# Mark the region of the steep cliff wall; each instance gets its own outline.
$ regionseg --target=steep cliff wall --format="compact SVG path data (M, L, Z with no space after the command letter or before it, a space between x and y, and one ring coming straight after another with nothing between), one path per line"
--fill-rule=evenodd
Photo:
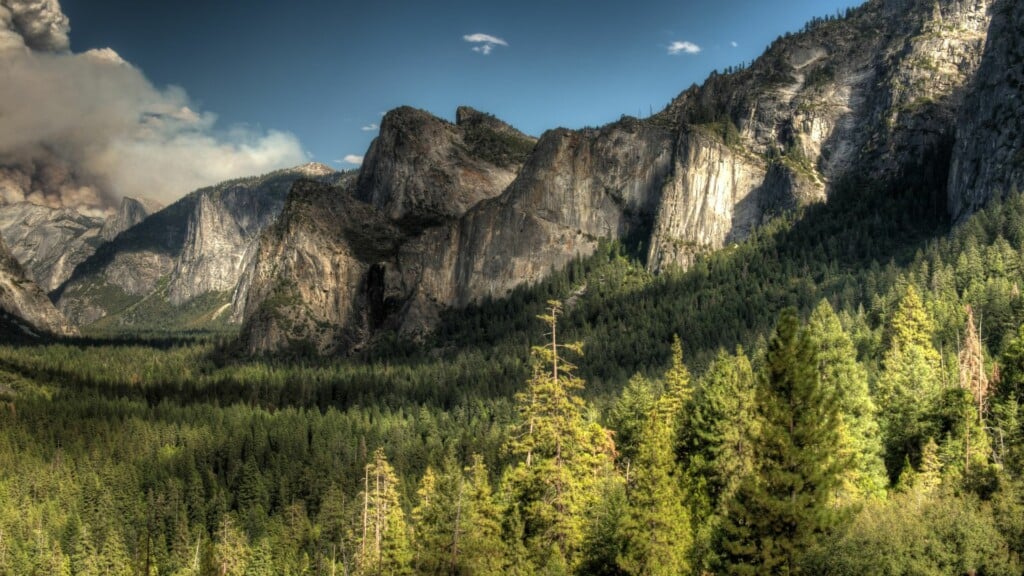
M685 91L663 111L646 120L626 119L599 129L549 131L540 138L504 191L504 167L473 154L463 121L453 125L408 108L392 113L367 156L367 164L350 195L371 205L401 231L394 253L373 261L358 257L347 265L358 271L341 286L320 286L355 296L344 313L312 314L319 323L341 322L338 334L387 326L412 335L430 330L441 310L492 297L503 297L520 284L538 281L576 256L590 254L602 238L639 237L646 240L651 271L690 264L696 255L744 239L769 216L827 198L835 186L844 181L869 179L873 185L921 193L921 203L935 204L944 189L956 133L956 119L981 61L990 18L991 0L872 0L843 18L811 22L802 33L781 37L750 67L711 76L703 86ZM252 350L276 350L302 339L274 338L255 316L247 325ZM267 311L275 307L262 288L252 291L245 309ZM335 342L316 340L317 349L345 349L364 337ZM316 247L308 242L303 245L322 254L345 250L345 244ZM378 294L387 304L371 314L369 293ZM261 267L272 270L273 249L261 251ZM295 282L298 295L312 276L275 282ZM351 284L357 275L363 278L361 287Z
M262 231L273 222L282 210L287 193L293 183L302 177L330 179L337 173L323 165L311 164L258 177L235 180L196 191L118 234L77 267L72 277L54 293L59 307L71 321L78 325L84 325L144 304L179 307L205 294L220 293L224 296L214 304L221 306L227 303L241 276L246 256ZM146 316L136 309L136 316Z
M4 325L12 324L29 336L40 336L45 334L58 335L70 335L74 333L74 329L70 327L65 319L56 309L41 289L28 278L20 265L7 249L6 244L0 238L0 314L5 314Z
M401 232L376 208L357 200L347 191L317 182L302 180L294 185L281 219L262 236L252 266L244 275L235 299L247 321L242 333L245 346L251 351L309 346L320 352L356 347L367 339L383 318L383 299L378 291L380 267L372 263L391 260L401 239Z
M69 278L76 266L90 256L103 241L100 230L104 222L102 218L86 216L70 208L57 209L25 202L19 202L0 206L0 234L10 248L10 252L24 267L27 276L46 292L56 288Z
M1001 0L993 7L993 19L981 66L958 120L956 141L949 180L948 205L952 217L962 218L984 205L989 199L1024 189L1024 3L1014 0Z
M378 208L392 220L414 227L434 225L464 214L472 205L501 193L515 177L516 170L535 141L505 124L469 108L461 108L457 113L458 123L452 124L415 108L403 107L389 112L382 121L379 137L374 140L366 155L356 188L356 197Z
M104 241L112 241L121 233L140 223L150 215L160 210L164 207L159 203L150 199L123 197L117 211L104 222L100 235Z

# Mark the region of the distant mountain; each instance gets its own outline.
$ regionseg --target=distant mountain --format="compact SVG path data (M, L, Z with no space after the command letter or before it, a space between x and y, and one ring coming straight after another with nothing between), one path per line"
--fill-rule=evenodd
M161 210L164 206L155 200L140 198L124 197L122 200L116 213L110 216L104 223L100 232L100 237L107 242L113 241L118 235L140 223L148 216Z
M102 320L111 327L122 326L169 328L227 322L230 316L228 308L251 246L262 230L277 218L292 184L301 177L330 181L338 176L334 170L320 164L309 164L260 176L233 180L193 192L172 205L145 216L151 206L126 200L117 215L106 224L101 235L111 239L76 267L70 278L50 295L73 323L83 326Z
M970 119L1006 107L985 94L1020 103L1021 85L1005 68L1019 62L1020 4L1006 0L872 0L841 18L823 18L779 39L751 66L711 76L704 84L686 90L660 113L642 120L628 117L598 129L548 131L536 143L503 124L472 110L459 111L455 125L405 107L387 114L354 186L337 190L305 183L295 189L279 222L262 237L241 307L246 317L243 340L252 352L306 347L325 352L358 348L384 328L415 336L431 329L442 310L509 294L514 287L539 280L577 257L592 253L602 239L629 239L644 245L650 271L689 266L697 255L746 238L768 218L809 203L825 201L836 187L870 186L880 190L913 190L924 206L961 213L985 200L961 202L973 192L951 182L967 163L975 173L998 174L1001 188L1021 179L997 157L980 156L968 140L978 137ZM1011 108L984 124L1009 158L1020 156L1020 117Z
M3 340L16 339L35 339L45 336L61 336L75 334L74 330L56 309L41 289L27 277L22 267L7 249L6 245L0 237L0 328L4 329L2 334Z
M24 201L0 206L0 233L10 249L11 254L24 266L27 275L46 291L51 291L68 279L76 266L90 256L103 241L99 231L105 221L101 218L84 215L71 208L56 209Z

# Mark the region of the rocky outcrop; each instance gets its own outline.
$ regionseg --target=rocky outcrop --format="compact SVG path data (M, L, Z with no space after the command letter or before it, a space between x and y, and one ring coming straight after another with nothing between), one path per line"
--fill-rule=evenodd
M407 249L406 261L425 260L422 275L406 275L405 282L415 288L417 299L459 306L487 297L503 297L520 284L537 282L575 257L591 254L601 238L621 238L649 226L658 203L660 191L671 165L672 132L661 125L626 118L603 128L578 131L556 130L545 133L515 181L500 197L480 204L464 216L455 227L433 233L446 239L438 244L429 238Z
M251 314L244 333L251 350L277 350L306 342L321 351L358 347L375 328L393 328L414 335L430 329L441 310L506 295L516 286L537 281L574 258L591 254L601 239L639 238L647 247L651 271L689 265L696 255L743 239L769 216L826 198L842 182L870 179L873 185L921 193L922 202L936 203L935 191L944 189L959 111L980 63L992 0L872 0L843 18L813 21L799 34L779 38L751 67L712 75L704 85L687 90L661 112L645 120L626 118L600 129L550 131L541 137L505 189L499 189L506 166L475 151L469 127L475 121L500 132L505 125L489 118L485 125L474 111L458 112L455 126L410 108L390 113L353 190L335 192L340 199L363 201L400 234L393 249L369 259L352 255L343 218L335 238L321 233L315 243L302 226L278 230L277 241L294 248L285 254L263 244L256 269L283 271L274 261L321 262L310 269L345 266L354 273L335 284L310 274L283 273L269 284L288 287L287 309L255 275L244 309ZM349 297L345 306L307 308L304 324L320 330L280 330L281 323L267 323L277 309L296 310L307 298L324 299L317 291Z
M374 140L366 155L356 188L356 196L383 211L391 220L402 223L407 227L421 227L438 224L461 215L482 200L498 195L511 183L526 154L533 146L534 141L504 123L468 108L458 110L456 124L452 124L419 110L403 107L390 112L383 119L379 137Z
M357 200L347 191L318 182L298 181L290 194L287 207L281 219L262 236L254 264L246 274L236 300L247 320L243 339L248 350L259 350L309 346L319 351L356 347L368 338L370 329L384 316L383 296L374 290L381 285L374 278L382 273L380 266L372 263L392 260L402 239L402 233L375 207Z
M247 253L258 237L281 213L288 191L298 178L332 177L336 172L322 165L312 164L295 169L279 172L263 178L225 183L210 191L197 194L187 224L184 242L170 277L168 295L172 304L178 306L208 292L231 292L235 289L243 270L242 266Z
M648 258L652 271L691 262L694 255L746 237L766 216L800 205L826 199L833 187L847 179L868 179L881 186L911 188L923 192L922 202L939 202L934 192L943 190L955 128L955 117L979 65L989 19L990 0L942 1L870 1L844 18L812 22L799 34L778 39L753 66L727 75L715 75L702 86L685 92L663 112L682 126L671 178L666 184Z
M1013 0L1001 0L994 6L991 28L982 63L958 120L956 145L953 152L948 191L948 205L951 216L962 219L982 206L991 198L1003 197L1012 192L1024 190L1024 3Z
M280 215L289 187L300 178L333 179L337 173L324 165L310 164L257 177L234 180L196 191L118 234L78 267L71 278L54 293L59 308L77 325L86 325L145 303L152 305L168 304L172 310L211 292L224 294L217 306L228 303L243 271L243 264L261 232ZM133 318L146 316L136 310ZM122 205L128 213L136 210Z
M601 238L616 237L649 226L671 158L672 131L656 124L626 119L604 128L580 131L556 130L543 135L513 183L498 197L482 199L458 218L460 210L450 187L435 188L443 197L439 203L390 202L366 193L363 175L352 188L312 197L331 197L345 206L335 211L362 215L357 220L309 211L299 222L314 218L318 224L305 229L289 215L310 202L290 202L281 220L291 225L275 227L263 242L254 269L276 273L253 273L251 290L237 300L248 318L243 337L251 350L276 349L306 342L321 351L356 348L381 327L417 334L431 327L443 307L466 304L484 296L502 297L520 283L537 281L575 257L591 253ZM506 155L469 147L430 169L451 175L483 170L493 174L505 169L496 166ZM387 251L356 250L351 243L373 225L385 231ZM298 314L292 306L319 292L350 297L345 308L308 305ZM514 131L492 118L464 108L457 113L464 131L474 130L469 123L486 121L488 129ZM424 218L409 219L409 211L394 210L397 205L416 207L443 205L449 207L430 226ZM393 142L408 140L388 131L402 132L406 125L388 121L382 128L381 140ZM414 117L432 130L452 125L422 118L425 113L403 109L396 114ZM320 262L305 269L328 271L323 274L294 274L292 262ZM344 267L347 271L343 284L331 284L329 271ZM282 302L292 302L285 313L268 312L282 307ZM390 198L410 198L405 187ZM280 299L281 286L288 287L289 298ZM289 248L283 252L272 248L278 241ZM335 228L334 236L315 232ZM321 325L319 333L308 330L306 326ZM295 317L309 318L309 322L295 323ZM371 162L364 171L377 169Z
M121 233L140 223L150 215L162 209L163 205L153 200L142 198L123 197L117 211L104 222L100 235L104 241L112 241Z
M104 219L84 215L71 208L52 208L27 202L19 202L0 206L0 234L10 248L10 252L24 267L26 275L47 292L55 289L70 277L76 266L89 257L103 241L100 232Z
M74 329L70 327L65 319L56 309L41 289L27 277L23 269L16 259L11 255L2 239L0 239L0 315L4 316L3 325L17 327L25 336L34 337L46 335L74 335Z

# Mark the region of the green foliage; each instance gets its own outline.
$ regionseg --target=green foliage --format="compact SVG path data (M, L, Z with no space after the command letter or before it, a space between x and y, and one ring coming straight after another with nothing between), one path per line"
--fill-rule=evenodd
M408 528L400 501L397 475L387 460L383 450L379 448L374 454L371 462L366 466L363 491L361 495L362 511L360 529L355 535L355 550L354 573L358 575L383 574L411 574L412 553L409 543Z
M883 371L878 381L876 394L879 404L886 407L881 423L886 440L886 464L891 478L898 475L905 459L910 458L913 463L919 458L921 445L926 438L937 436L939 432L929 417L938 407L940 392L942 388L940 356L932 344L933 324L915 287L910 284L894 313L887 332L889 347L882 361Z
M782 314L766 351L765 366L756 390L758 430L752 440L754 456L754 474L744 478L730 504L725 547L730 556L729 572L739 574L791 574L797 572L799 559L818 537L836 523L837 517L829 500L839 484L839 476L844 464L838 458L839 424L835 393L822 385L818 373L818 355L808 331L802 328L795 311L786 309Z
M997 527L991 508L973 497L934 493L927 495L909 493L897 495L889 502L869 502L851 522L845 531L825 540L805 557L805 573L826 575L865 574L918 575L976 574L1008 575L1019 574L1022 568L1018 557L1010 552L1009 546Z
M536 141L506 127L495 127L496 121L492 115L480 114L481 118L475 119L469 122L464 131L464 142L474 156L501 167L508 167L524 163L534 149Z
M807 328L816 353L819 379L824 390L835 399L838 411L839 429L837 449L839 461L843 464L836 500L838 505L849 505L867 498L879 498L884 496L887 483L882 457L883 453L879 428L876 419L877 411L869 391L867 374L862 365L858 363L852 341L843 329L839 319L828 302L823 300L812 312Z
M387 334L358 358L239 358L216 335L157 333L0 348L0 574L98 574L125 570L163 574L350 574L394 565L396 572L491 574L656 572L683 565L695 572L724 573L730 560L778 560L803 573L1019 573L1024 544L1021 489L1024 449L1019 400L1024 370L1024 297L1024 199L1015 194L949 231L920 198L921 189L887 190L840 184L828 204L767 224L746 242L698 258L690 269L653 275L644 268L641 243L607 244L540 283L460 312L451 312L421 347ZM804 439L797 443L779 422L789 412L786 398L812 399L810 380L835 401L834 431L794 420ZM1003 377L981 410L972 386L959 387L958 352L970 349L970 364ZM810 320L793 338L767 341L775 316L788 305ZM363 551L364 506L385 518L378 560ZM802 478L801 506L773 507ZM976 313L977 343L965 345L966 304ZM586 342L587 354L567 364L563 342ZM566 299L562 310L538 320L550 298ZM368 471L388 488L367 499ZM886 458L893 486L878 472L879 443ZM550 341L557 315L558 339L531 352L530 342ZM753 516L783 518L778 530ZM750 546L754 532L769 536Z
M561 348L579 353L583 352L579 343L559 344L557 338L557 318L561 310L560 302L550 302L550 313L541 317L549 327L550 344L533 347L534 373L525 390L517 395L518 424L509 443L510 452L521 460L505 473L504 484L508 498L517 505L522 517L522 542L536 568L541 571L556 573L571 569L581 561L580 552L584 539L588 511L595 501L597 480L611 471L613 446L610 433L597 424L586 420L583 400L573 392L583 388L584 382L573 374L575 367L561 356Z
M659 413L653 412L648 415L627 493L629 506L620 531L625 546L618 559L619 566L628 574L641 575L670 575L690 572L689 560L692 539L690 518L679 480L672 448L672 426Z
M754 374L750 362L742 350L738 350L735 356L720 352L699 383L692 407L684 413L681 429L681 447L686 468L685 478L691 483L688 490L691 500L691 516L695 521L695 556L700 559L700 566L706 571L719 569L720 560L718 552L722 549L722 522L741 482L754 472L753 438L756 434Z

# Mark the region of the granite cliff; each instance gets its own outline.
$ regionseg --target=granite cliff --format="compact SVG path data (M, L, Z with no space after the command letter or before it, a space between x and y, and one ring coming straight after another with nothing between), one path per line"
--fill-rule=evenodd
M842 17L811 21L802 32L781 37L751 66L725 71L684 92L662 111L646 119L627 118L597 129L547 131L534 143L491 117L486 124L508 139L492 138L501 154L472 146L469 123L482 114L460 108L454 125L408 107L388 113L356 182L333 190L309 184L295 190L278 226L262 238L246 292L236 293L235 311L246 318L242 336L250 351L280 350L301 345L325 352L358 348L382 328L414 336L430 330L441 310L507 294L516 286L538 280L576 257L591 254L601 239L639 238L646 247L651 271L689 265L696 255L744 239L769 216L825 200L838 185L868 181L881 188L914 190L926 204L945 203L951 163L966 113L965 99L982 97L977 70L1007 50L995 35L1018 34L1010 24L989 26L993 12L1015 15L1019 10L1006 0L872 0ZM373 251L359 250L369 226L385 237ZM361 221L339 215L361 213Z
M103 319L124 326L160 325L169 326L180 324L177 314L186 304L193 304L191 322L210 322L220 319L227 320L230 298L240 277L247 254L262 230L278 217L291 185L300 178L330 179L337 173L322 165L310 164L257 177L233 180L193 192L172 205L139 219L148 209L145 205L126 200L118 213L103 230L103 236L111 238L76 267L71 277L51 294L60 309L75 325L87 325Z
M0 238L0 325L6 329L16 329L20 334L6 334L2 336L37 338L45 335L56 336L73 335L75 331L53 305L39 286L30 280L21 266L8 250L4 241Z
M1024 189L1024 2L1004 1L995 4L990 32L979 71L975 77L957 123L957 137L952 159L948 190L948 203L950 214L959 220L985 204L989 199Z

